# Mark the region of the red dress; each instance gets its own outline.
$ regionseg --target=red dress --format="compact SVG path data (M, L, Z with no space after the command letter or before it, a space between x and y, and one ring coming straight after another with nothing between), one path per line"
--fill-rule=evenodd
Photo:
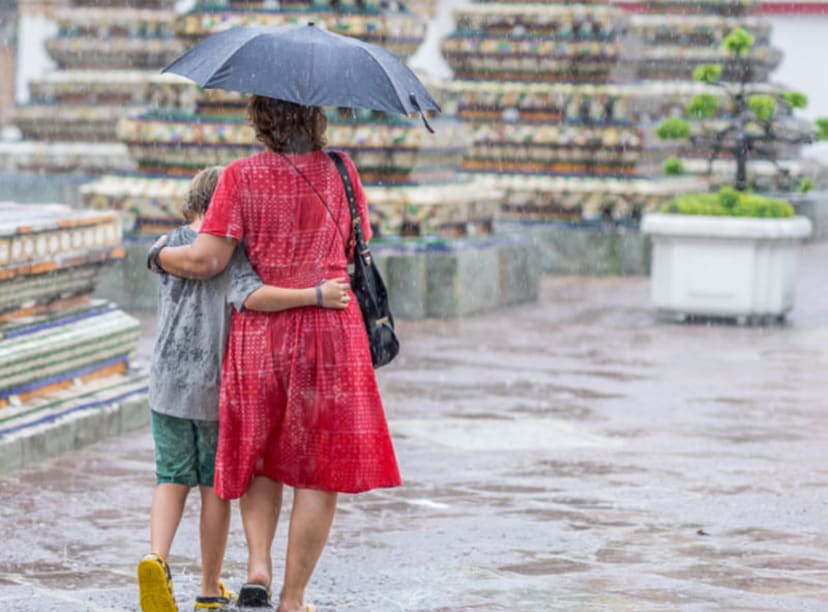
M254 475L262 475L294 487L353 493L400 485L400 477L372 364L364 325L354 296L345 311L306 306L275 313L233 312L223 367L220 402L220 427L214 487L221 498L232 499L242 496ZM308 288L324 280L347 276L347 264L342 236L349 237L350 215L342 181L333 162L323 150L310 153L283 155L267 151L232 163L223 172L200 231L244 241L251 264L265 284L290 288ZM366 199L354 163L343 154L352 181L363 227L370 238ZM302 174L327 202L336 223Z

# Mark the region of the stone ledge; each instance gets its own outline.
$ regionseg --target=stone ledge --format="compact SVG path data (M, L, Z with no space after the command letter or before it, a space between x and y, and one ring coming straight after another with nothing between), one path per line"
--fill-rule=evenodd
M496 238L446 243L437 248L409 251L380 246L374 251L388 288L392 310L399 319L454 318L493 310L536 300L538 296L540 276L536 250L528 240L514 236L503 236Z
M146 380L142 377L135 377L119 390L113 397L104 391L72 399L56 401L41 410L34 410L0 423L0 474L22 468L73 450L79 449L109 437L120 435L147 426L149 422L149 411L146 394Z
M600 225L545 222L521 223L503 223L504 228L514 231L522 231L529 237L536 249L539 266L543 274L570 274L604 276L609 275L648 275L650 271L650 240L637 229L621 226L605 227Z
M812 223L813 231L808 241L821 241L828 240L828 191L823 190L811 192L806 194L782 194L794 207L797 215L803 216L809 219Z
M372 251L386 283L393 313L398 319L449 318L468 315L537 300L540 276L535 246L525 236L506 234L498 236L454 240L424 241L379 241L372 245ZM130 238L125 243L126 257L115 265L107 269L97 286L95 296L113 301L126 310L155 310L158 277L146 270L146 253L154 238Z

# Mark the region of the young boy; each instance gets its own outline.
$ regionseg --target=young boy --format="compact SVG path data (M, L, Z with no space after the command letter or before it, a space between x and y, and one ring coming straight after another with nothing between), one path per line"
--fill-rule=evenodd
M150 371L149 401L155 450L157 485L153 497L150 515L151 553L142 559L137 570L141 609L145 612L177 612L171 574L166 561L191 488L198 486L201 496L200 536L202 564L201 594L196 598L195 610L220 609L233 602L234 596L220 580L230 521L230 502L219 498L213 489L214 467L218 435L218 404L222 356L229 327L230 308L275 311L296 307L313 306L343 309L349 302L346 279L323 282L320 286L303 289L287 289L263 285L249 263L240 244L226 270L212 280L198 281L163 275L159 292L158 329ZM222 167L210 167L199 172L191 181L188 198L183 212L188 223L171 232L166 243L171 246L193 243L221 173Z

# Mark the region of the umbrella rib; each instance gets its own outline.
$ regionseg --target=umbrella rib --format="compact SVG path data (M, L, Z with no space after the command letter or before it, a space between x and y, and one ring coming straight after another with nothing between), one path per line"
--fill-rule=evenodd
M205 79L203 87L209 87L207 84L215 75L218 71L222 69L226 63L233 59L234 56L243 50L243 46L248 44L252 41L262 36L264 34L260 32L254 36L246 40L245 43L237 48L229 55L212 71L207 79Z
M397 95L398 99L400 99L399 91L390 76L385 69L385 68L369 51L368 54L369 58L382 69L381 72L384 76L390 85L393 90ZM403 102L400 102L402 113L408 115L408 111L407 111Z

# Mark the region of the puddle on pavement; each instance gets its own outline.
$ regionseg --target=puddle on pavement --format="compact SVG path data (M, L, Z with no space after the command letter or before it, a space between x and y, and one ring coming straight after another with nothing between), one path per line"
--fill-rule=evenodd
M645 555L633 552L627 549L615 548L603 548L595 551L595 557L597 562L612 564L641 564L650 561Z
M498 569L502 571L511 572L531 576L538 576L562 574L577 572L585 572L591 568L588 564L561 558L550 558L500 566Z
M790 571L808 571L810 577L810 572L823 572L828 571L828 561L809 558L795 557L784 555L776 555L775 557L745 563L747 566L758 569L766 569Z
M512 494L524 495L525 494L544 494L556 491L550 488L534 486L513 484L504 484L479 482L470 484L469 489L473 491L480 491L489 493Z
M795 543L800 538L794 534L764 528L754 527L745 528L730 530L723 535L730 537L744 538L752 542L781 542L791 544Z
M535 463L535 467L533 467L533 472L540 473L547 473L553 476L558 477L603 476L613 475L643 473L645 470L637 466L625 465L617 463L602 463L590 461L582 461L568 462L553 460L542 460Z
M508 421L470 421L462 419L441 419L395 420L390 423L393 435L401 434L410 438L414 438L451 448L469 451L498 451L584 447L612 447L620 445L617 441L580 430L572 425L564 422L551 419L524 419Z

